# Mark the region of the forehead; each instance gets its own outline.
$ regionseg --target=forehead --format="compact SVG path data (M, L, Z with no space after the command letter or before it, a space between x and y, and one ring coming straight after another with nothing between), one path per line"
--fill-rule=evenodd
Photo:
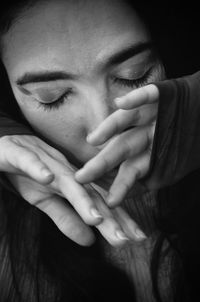
M143 25L136 12L121 0L65 0L53 0L40 3L29 9L19 16L17 20L3 39L4 47L3 60L6 61L7 69L17 70L18 74L24 67L24 61L27 68L36 69L41 68L48 69L49 65L51 69L65 68L77 72L84 63L84 67L90 68L97 60L103 60L104 56L128 44L131 44L146 40L148 35Z

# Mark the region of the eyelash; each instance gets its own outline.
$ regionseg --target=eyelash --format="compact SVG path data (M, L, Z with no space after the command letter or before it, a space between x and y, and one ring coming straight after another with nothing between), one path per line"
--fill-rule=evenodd
M152 74L152 68L150 68L141 78L132 80L132 79L115 78L114 81L114 83L116 83L126 87L134 88L135 87L137 88L142 86L148 83L148 81ZM48 103L41 103L43 102L38 103L38 107L41 108L46 111L55 110L59 108L72 93L72 89L68 89L67 91L56 100L54 102Z
M48 103L44 103L40 102L38 103L38 107L41 108L42 106L42 109L46 111L55 110L59 108L72 93L72 89L68 89L67 91L56 100L54 102Z
M152 68L150 68L143 76L137 79L132 79L116 78L114 79L114 83L119 84L126 87L135 88L133 87L138 88L148 83L150 76L151 78L152 72Z

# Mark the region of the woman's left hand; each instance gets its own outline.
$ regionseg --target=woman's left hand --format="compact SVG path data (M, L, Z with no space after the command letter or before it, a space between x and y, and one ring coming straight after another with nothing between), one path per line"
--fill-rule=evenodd
M83 168L76 173L76 180L81 183L86 183L93 182L108 172L116 168L120 168L110 188L107 201L110 206L118 205L124 198L133 186L136 180L145 176L149 169L152 146L156 122L159 94L158 88L152 84L148 85L134 90L122 97L115 100L116 105L119 109L112 114L101 123L87 138L88 142L93 145L103 145L103 149L93 158L85 164Z

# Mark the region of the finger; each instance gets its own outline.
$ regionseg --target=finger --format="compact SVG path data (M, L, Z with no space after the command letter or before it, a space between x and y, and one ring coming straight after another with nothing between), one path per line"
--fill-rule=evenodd
M138 120L139 118L139 110L132 110L128 111L124 110L117 110L102 122L98 128L94 130L91 134L88 135L87 140L90 144L95 145L102 144L114 135L120 133L126 129L127 128L134 125Z
M116 221L113 216L105 216L103 222L100 224L96 226L96 227L104 238L110 245L115 246L119 246L124 245L127 241L128 243L129 239L128 237L122 229L120 225Z
M97 200L97 205L101 213L103 214L104 218L103 222L97 226L96 227L102 235L108 242L110 244L114 246L120 246L125 244L131 239L138 241L142 240L146 237L135 222L134 221L124 210L119 207L118 207L111 211L106 205L106 204L101 202L101 200Z
M141 156L137 158L130 159L126 161L121 165L118 173L112 185L111 185L107 199L107 204L111 207L115 206L119 204L125 199L126 195L130 192L134 185L137 179L144 177L148 171L150 162L150 152L146 152Z
M50 157L53 158L59 162L62 162L60 163L66 162L66 157L59 151L46 143L40 139L36 137L35 138L35 139L37 143L37 148L39 148L46 154Z
M58 196L54 195L55 196L48 197L44 199L39 201L36 206L45 213L51 218L62 233L69 238L78 244L85 246L91 245L95 241L95 237L92 231L82 220L78 215L63 199Z
M124 109L126 110L133 109L146 104L150 104L158 101L159 97L159 91L156 85L152 84L150 84L139 88L132 91L126 95L122 97L115 99L115 102L118 108Z
M2 169L6 172L17 173L24 174L42 184L47 184L51 182L53 180L54 176L52 172L50 170L40 159L38 155L31 151L23 147L17 145L13 143L7 150L6 154L5 155L4 162L0 165Z
M119 221L124 231L128 236L129 238L134 240L135 241L139 241L143 240L147 238L143 231L141 229L138 225L128 214L122 207L117 206L113 211L114 217L115 217L117 221Z
M140 129L136 128L130 130L123 133L109 142L109 144L100 152L93 158L85 164L83 168L76 172L75 177L78 182L82 183L86 183L93 182L104 174L113 169L117 167L120 163L129 158L133 157L142 152L149 146L150 142L149 136L146 127L140 127Z
M96 205L83 186L76 182L73 175L67 174L69 175L62 175L59 180L59 184L58 185L63 195L69 202L81 217L86 224L92 225L96 225L102 222L103 218Z
M155 104L144 105L139 108L138 107L139 113L139 117L136 123L134 123L134 126L144 126L149 124L155 121L157 117L158 107L158 103L153 103Z
M104 143L115 135L127 130L131 127L138 126L146 125L146 124L151 123L156 119L158 107L157 103L154 104L144 105L137 109L129 110L128 111L124 110L118 110L112 114L101 123L98 128L93 131L87 138L88 143L95 145L99 145Z
M98 225L96 227L104 238L108 243L114 246L119 246L125 244L129 239L123 230L118 220L113 216L112 211L101 199L102 198L98 198L97 194L98 193L93 190L92 194L96 202L96 204L99 210L104 218L102 222Z

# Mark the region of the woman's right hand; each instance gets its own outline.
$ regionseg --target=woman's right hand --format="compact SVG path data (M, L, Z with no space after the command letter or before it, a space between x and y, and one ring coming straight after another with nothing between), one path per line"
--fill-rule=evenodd
M65 235L75 242L81 245L89 245L93 242L95 238L91 228L88 226L96 226L104 238L112 245L121 245L126 241L127 237L120 223L115 218L114 212L106 206L103 199L100 194L96 191L92 185L82 185L76 182L74 176L75 170L61 153L38 138L34 136L24 135L13 135L0 138L0 171L6 172L7 176L16 189L24 199L41 210L48 215ZM129 220L129 225L135 240L143 239L138 236L138 228L134 221Z

